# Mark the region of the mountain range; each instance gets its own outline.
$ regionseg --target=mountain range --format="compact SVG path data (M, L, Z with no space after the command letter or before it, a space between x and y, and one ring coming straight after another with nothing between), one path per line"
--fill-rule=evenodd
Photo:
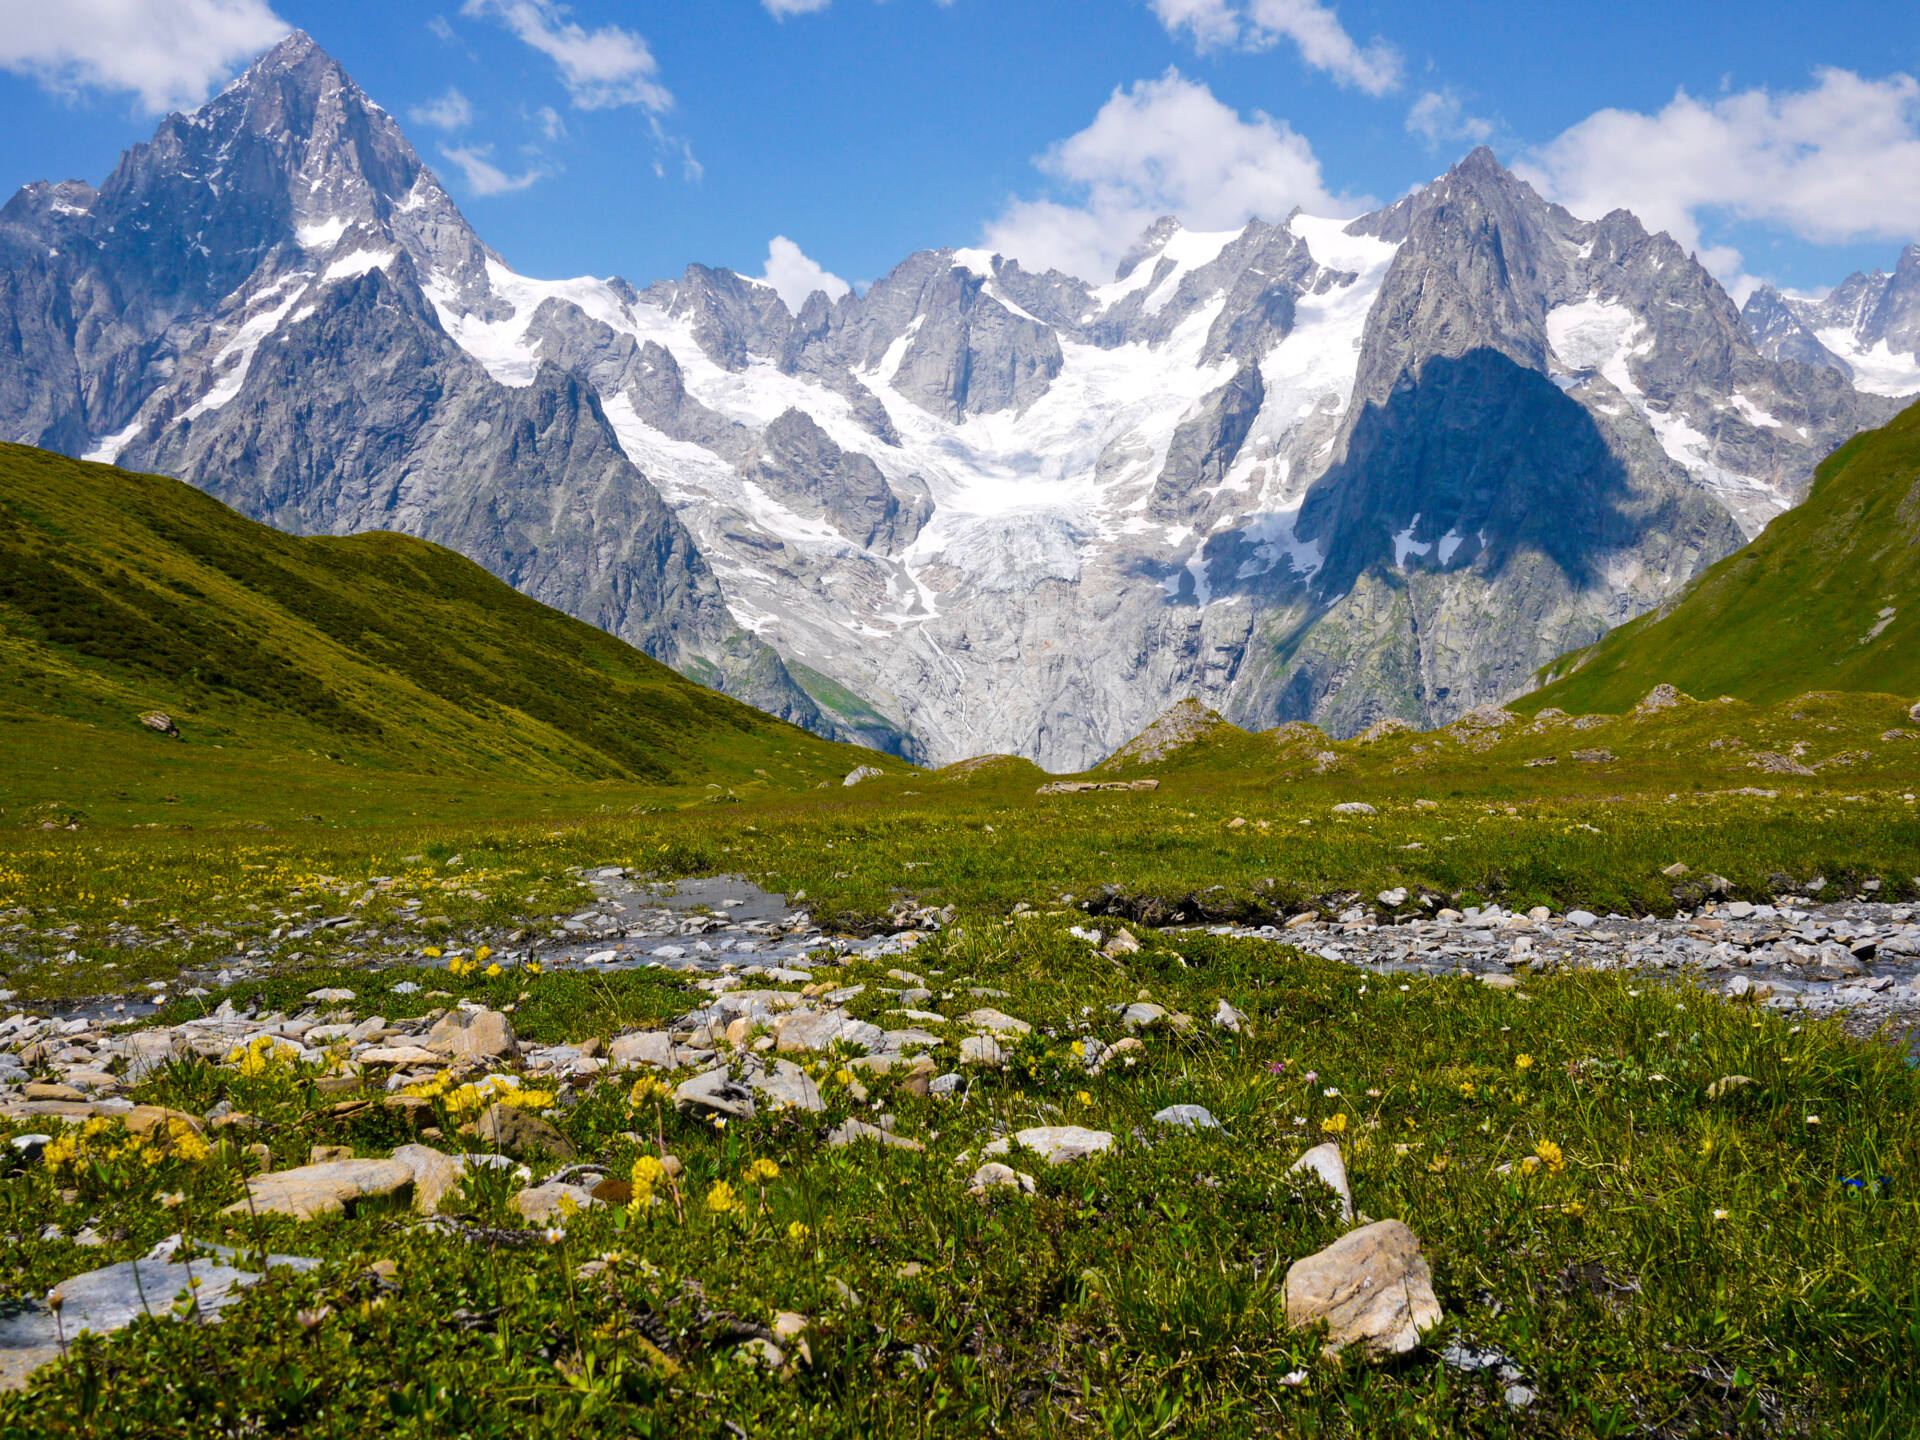
M1527 687L1538 668L1664 602L1803 498L1821 459L1920 389L1920 249L1816 302L1759 290L1742 311L1691 254L1622 211L1587 221L1547 203L1483 149L1390 207L1352 221L1295 215L1214 234L1156 222L1101 286L968 248L918 252L860 294L811 296L795 314L766 283L703 265L642 289L620 279L530 280L485 246L390 117L304 34L293 34L199 111L170 117L97 188L75 181L27 185L0 212L0 438L186 479L255 518L303 535L397 529L461 551L528 595L610 631L682 672L811 729L933 763L1002 750L1063 770L1084 768L1186 694L1251 727L1304 718L1345 736L1390 716L1432 726Z

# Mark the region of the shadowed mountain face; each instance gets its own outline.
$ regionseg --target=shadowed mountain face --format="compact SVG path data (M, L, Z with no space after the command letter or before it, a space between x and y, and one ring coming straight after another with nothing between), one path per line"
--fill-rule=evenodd
M1308 718L1346 734L1388 715L1432 725L1509 693L1550 656L1657 604L1800 498L1821 456L1896 405L1850 379L1787 301L1741 313L1693 258L1622 211L1589 223L1545 203L1483 150L1387 210L1350 222L1297 215L1210 235L1156 222L1104 286L964 248L913 254L861 295L811 296L795 314L763 283L696 263L676 281L529 280L485 248L387 115L305 36L293 36L200 112L170 118L103 185L30 185L0 216L0 436L177 474L276 524L309 533L397 527L457 547L528 593L624 636L680 669L798 721L934 762L1010 750L1062 769L1088 764L1189 693L1245 724ZM1837 297L1877 337L1905 336L1903 268Z

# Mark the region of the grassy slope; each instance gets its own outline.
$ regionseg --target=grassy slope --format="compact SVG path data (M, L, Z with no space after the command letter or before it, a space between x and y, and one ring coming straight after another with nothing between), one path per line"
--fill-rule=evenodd
M247 520L185 484L6 445L0 448L0 734L13 760L0 770L0 805L138 806L141 792L199 788L201 802L237 815L259 808L261 785L310 805L361 797L376 811L403 774L406 792L457 800L479 782L525 791L586 782L650 786L759 783L811 785L874 757L815 737L691 682L611 636L526 598L451 551L387 532L301 540ZM139 725L138 713L155 707L175 717L183 735L171 741Z
M1920 406L1911 407L1883 428L1857 436L1822 464L1807 502L1775 520L1752 544L1710 569L1673 605L1614 630L1593 646L1567 655L1541 672L1546 687L1518 702L1530 711L1552 705L1575 711L1622 711L1662 681L1704 698L1727 694L1751 701L1773 701L1811 690L1861 690L1913 695L1920 692ZM1869 638L1890 606L1891 620Z

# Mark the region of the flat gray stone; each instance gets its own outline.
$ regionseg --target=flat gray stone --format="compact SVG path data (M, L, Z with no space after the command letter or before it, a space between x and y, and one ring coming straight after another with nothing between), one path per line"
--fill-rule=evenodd
M1152 1117L1156 1124L1193 1129L1220 1129L1217 1119L1206 1108L1195 1104L1182 1103L1163 1108Z

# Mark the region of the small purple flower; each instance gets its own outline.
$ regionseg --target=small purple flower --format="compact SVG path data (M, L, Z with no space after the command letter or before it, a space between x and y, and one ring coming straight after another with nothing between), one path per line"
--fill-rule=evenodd
M1311 1084L1319 1078L1317 1071L1309 1071L1302 1077L1305 1083Z
M1266 1067L1271 1074L1277 1075L1284 1075L1291 1062L1284 1060L1270 1062Z

